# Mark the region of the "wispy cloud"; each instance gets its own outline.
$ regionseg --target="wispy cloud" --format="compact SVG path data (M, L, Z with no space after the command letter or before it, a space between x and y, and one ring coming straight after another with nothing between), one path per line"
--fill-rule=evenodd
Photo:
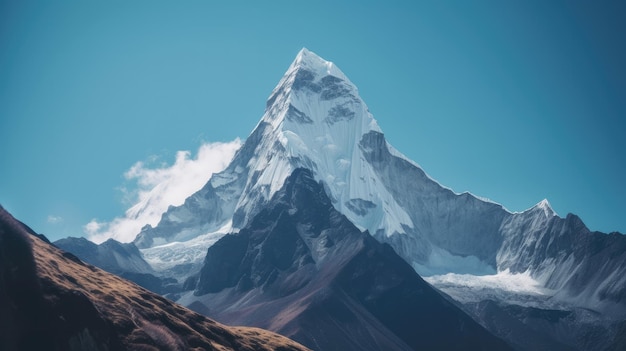
M55 224L59 223L63 221L63 218L59 216L52 215L48 215L47 220L47 222L51 224Z
M195 158L187 151L179 151L176 155L176 159L173 165L164 165L152 167L141 161L133 165L124 175L127 180L135 185L130 189L126 187L121 189L133 205L125 212L125 216L116 218L108 222L102 222L94 219L84 226L84 232L90 240L99 243L111 238L124 242L131 242L143 227L148 224L155 226L170 205L177 206L182 204L186 198L201 188L210 178L212 174L222 171L228 164L241 145L241 141L238 139L228 143L211 143L203 144L199 149Z

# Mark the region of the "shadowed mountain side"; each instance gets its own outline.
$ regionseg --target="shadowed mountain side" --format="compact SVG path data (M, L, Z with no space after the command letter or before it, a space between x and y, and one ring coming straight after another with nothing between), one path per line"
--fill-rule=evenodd
M19 350L304 350L307 349L288 339L270 332L253 328L227 327L209 319L104 271L84 263L73 255L66 253L30 234L30 230L0 207L0 349L8 351Z
M347 218L335 210L322 185L316 182L309 170L297 169L287 179L283 187L248 225L237 233L225 236L209 249L197 283L195 295L187 294L180 301L223 322L263 327L281 333L317 350L415 350L419 349L472 350L507 350L508 346L485 330L421 279L410 266L387 245L378 242L368 234L360 232Z
M489 330L507 340L516 350L550 351L571 350L600 351L617 350L626 350L625 328L626 324L624 321L613 323L598 318L597 313L591 310L577 309L571 311L565 310L545 309L516 305L490 300L484 300L479 303L465 305Z

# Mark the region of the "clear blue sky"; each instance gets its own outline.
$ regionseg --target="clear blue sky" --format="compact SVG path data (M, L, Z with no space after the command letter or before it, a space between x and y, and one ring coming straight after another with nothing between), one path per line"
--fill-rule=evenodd
M203 141L227 141L248 136L262 115L267 97L302 46L337 64L356 85L392 145L418 163L435 179L456 191L468 191L501 203L512 211L522 211L547 197L558 214L577 213L592 230L626 232L626 64L626 9L622 1L373 1L35 1L0 1L0 203L20 219L53 239L82 235L82 227L92 219L109 220L124 213L123 174L136 162L155 157L172 164L177 150L196 151Z

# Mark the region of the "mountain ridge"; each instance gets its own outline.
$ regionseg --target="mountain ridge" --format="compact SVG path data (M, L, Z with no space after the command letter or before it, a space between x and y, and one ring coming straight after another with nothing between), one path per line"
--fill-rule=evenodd
M506 343L496 339L422 280L408 264L388 245L379 243L366 232L360 232L346 217L335 210L322 185L314 179L310 170L298 168L286 180L282 189L277 192L266 206L240 231L223 237L209 249L193 295L188 294L178 300L223 322L258 326L279 332L315 349L373 350L384 349L412 350L419 349L507 349Z
M145 226L134 241L150 265L161 267L158 273L168 277L190 278L183 286L183 291L194 287L208 249L226 234L240 232L263 210L295 169L306 168L323 188L333 206L361 231L366 230L380 242L388 244L417 272L436 285L444 277L445 284L435 286L461 301L467 300L462 294L481 296L481 302L493 298L504 304L520 304L522 308L571 311L591 310L598 319L598 328L605 328L603 317L611 319L604 330L615 330L611 323L626 320L626 255L623 249L626 239L623 235L591 232L576 215L558 216L546 199L522 212L511 212L497 202L486 200L467 192L457 193L434 180L419 165L402 154L388 142L353 84L336 65L303 48L268 98L263 116L225 170L212 176L203 188L188 198L183 205L169 207L155 227ZM479 286L476 291L467 291L462 281L450 282L459 276L493 286ZM520 290L501 281L503 274L532 285ZM575 314L568 327L585 321L589 314ZM493 326L481 312L473 316L484 324ZM499 314L497 305L484 304L487 310ZM243 278L240 288L250 283Z
M315 178L322 183L334 206L361 230L367 230L378 240L389 244L419 273L426 276L450 273L491 274L508 269L517 273L529 272L534 279L551 288L571 290L576 284L566 282L573 277L549 262L575 260L572 243L565 240L560 252L536 248L536 238L543 232L550 237L548 226L561 221L547 201L541 201L526 211L512 213L496 202L483 200L469 193L457 193L435 181L418 166L390 145L354 86L337 66L303 48L269 96L263 117L225 170L214 175L202 189L187 199L182 206L170 208L156 227L146 227L138 234L135 245L158 255L160 244L204 236L212 238L206 247L229 231L237 231L262 209L292 171L300 167L311 170ZM622 297L624 292L608 272L596 286L612 286L603 290L585 292L576 303L591 308L611 309L606 296ZM571 226L563 229L585 238L592 236L587 229L566 220ZM532 261L522 258L531 251L543 253ZM614 260L616 269L626 271L624 259ZM617 304L624 305L624 300L620 297Z

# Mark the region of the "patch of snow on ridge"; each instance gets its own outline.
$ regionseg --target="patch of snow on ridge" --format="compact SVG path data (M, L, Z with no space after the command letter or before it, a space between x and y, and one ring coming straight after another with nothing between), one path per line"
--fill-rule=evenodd
M468 275L468 274L480 276L492 275L496 273L495 269L474 256L460 256L454 255L443 249L437 247L433 247L427 263L426 265L415 263L412 265L416 272L423 277L434 276L439 276L447 273L454 272L458 275Z
M557 214L552 208L550 204L547 199L543 199L543 200L539 202L536 206L538 208L543 210L546 217L550 217L557 216Z
M531 277L530 272L513 274L507 269L496 274L479 276L470 274L462 274L450 273L442 275L437 275L423 278L429 283L449 295L454 299L462 303L473 303L489 299L527 306L545 307L553 304L551 299L555 291L543 287L541 283Z
M547 199L544 199L539 202L531 207L525 210L512 212L514 214L518 214L527 212L535 210L542 210L547 218L558 216L558 213L556 213Z
M198 265L202 263L206 255L207 249L229 232L229 226L225 227L215 232L205 234L184 242L173 242L145 249L140 250L145 261L148 262L153 269L158 272L162 272L180 265L190 264L194 265Z

